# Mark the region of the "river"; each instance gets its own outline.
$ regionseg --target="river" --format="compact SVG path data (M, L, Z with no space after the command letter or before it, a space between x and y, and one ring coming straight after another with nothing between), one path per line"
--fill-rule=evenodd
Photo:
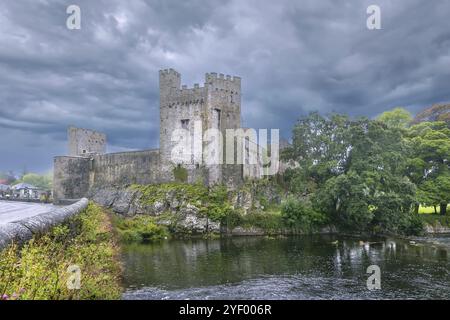
M328 299L450 299L450 237L440 237L432 239L418 239L414 242L398 239L364 239L336 236L303 236L283 238L244 237L214 240L171 240L150 244L133 244L124 246L122 256L125 270L124 275L125 299ZM378 265L381 271L381 290L367 290L367 268L371 265Z

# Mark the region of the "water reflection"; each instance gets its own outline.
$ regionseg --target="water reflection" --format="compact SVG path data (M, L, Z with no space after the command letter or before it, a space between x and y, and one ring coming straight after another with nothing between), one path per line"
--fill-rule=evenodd
M125 246L123 253L125 271L124 284L128 289L125 298L166 299L211 299L218 298L231 299L235 298L248 299L282 299L335 298L339 299L370 298L448 298L450 294L450 262L448 256L449 245L445 241L429 243L422 241L416 243L395 239L375 239L365 240L341 237L323 236L307 236L275 239L242 237L229 239L209 240L168 241L157 244ZM370 292L366 289L367 267L374 264L382 269L382 290L378 292Z

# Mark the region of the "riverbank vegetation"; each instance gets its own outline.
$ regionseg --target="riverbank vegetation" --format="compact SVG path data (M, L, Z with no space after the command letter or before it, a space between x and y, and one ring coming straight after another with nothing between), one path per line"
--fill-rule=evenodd
M450 215L445 215L445 216L433 214L423 214L422 216L421 214L421 219L427 224L433 227L434 226L441 225L439 226L450 228Z
M189 236L195 233L231 233L236 228L254 230L270 234L291 233L314 233L329 230L336 230L348 233L417 235L423 232L426 223L432 223L423 213L432 211L445 217L450 199L450 173L449 169L450 143L450 128L448 122L440 121L412 124L411 115L400 107L380 115L377 119L357 118L336 114L325 116L316 113L300 118L293 129L292 144L283 150L282 159L291 166L279 175L257 180L248 180L237 189L229 190L224 186L207 187L202 184L187 184L179 172L177 182L145 186L135 185L130 188L139 194L139 211L146 217L120 218L116 225L121 239L125 241L147 241L164 239L174 234Z
M398 108L383 114L375 121L364 118L352 119L347 116L335 114L324 117L315 112L299 120L293 131L293 144L283 152L283 156L286 161L296 162L297 166L287 170L284 176L285 184L291 193L300 195L310 200L309 210L320 213L332 224L343 230L354 232L417 234L423 230L423 219L419 214L419 205L432 206L439 206L441 215L446 215L447 205L450 201L450 176L449 172L450 140L450 131L449 124L445 122L425 122L410 126L411 117L404 109Z
M130 187L132 192L137 192L137 204L140 214L129 217L116 215L113 220L115 228L120 239L124 242L143 242L154 241L176 237L188 237L195 236L210 237L224 233L232 234L234 229L247 230L252 229L255 234L306 233L314 232L325 226L327 222L325 217L292 197L285 198L283 188L273 179L261 179L263 180L248 181L237 189L229 190L224 186L208 187L202 184L191 184L176 182L151 185L134 185Z
M109 216L99 207L90 203L86 210L72 219L68 224L56 227L45 235L33 238L30 242L21 247L14 244L0 253L0 299L8 300L13 299L25 300L86 299L119 299L121 294L120 279L120 266L118 258L118 248L115 242ZM78 290L77 279L80 274L80 285Z
M170 235L166 227L157 224L156 219L153 217L145 215L140 215L130 218L125 218L117 216L113 216L113 224L118 236L121 241L126 243L135 242L147 242L160 240L167 239Z

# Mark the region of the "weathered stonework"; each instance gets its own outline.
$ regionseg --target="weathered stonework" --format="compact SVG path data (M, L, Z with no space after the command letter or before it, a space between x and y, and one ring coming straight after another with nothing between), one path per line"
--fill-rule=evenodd
M89 190L90 186L91 165L92 161L90 158L78 157L62 156L60 157L55 157L54 162L53 194L54 201L56 204L60 204L68 200L75 199L79 199L85 196Z
M105 134L88 129L77 128L73 127L68 127L68 138L69 156L87 156L95 154L104 154L106 151L106 136Z
M198 139L198 123L202 133L211 128L218 129L222 132L225 139L225 129L239 129L241 125L241 78L212 73L205 74L205 82L203 86L196 84L191 89L181 85L181 75L173 69L159 71L160 93L160 149L118 153L106 154L106 135L95 131L70 127L68 131L69 145L69 156L55 157L54 168L54 203L60 203L68 199L75 199L87 196L92 189L98 190L113 187L123 187L133 184L151 184L175 181L174 169L182 167L187 174L186 183L202 182L208 185L223 183L231 187L238 185L243 181L244 176L259 177L260 173L254 170L244 170L245 165L237 164L204 165L206 143L202 141L201 148L192 147L191 161L179 163L172 155L174 144L171 137L176 129L187 129L192 139Z
M160 85L160 151L161 173L165 180L170 180L173 166L178 164L173 162L172 152L176 144L172 139L173 131L180 129L187 129L190 133L191 141L202 138L196 135L195 124L201 124L201 133L212 128L217 129L224 133L226 129L236 129L241 127L241 79L237 77L226 76L214 73L206 74L204 86L196 84L191 89L181 85L181 75L173 69L159 71ZM203 142L202 148L192 146L190 163L182 163L190 170L202 166L204 158L205 142ZM208 166L208 184L223 183L222 165ZM235 170L240 170L235 165Z

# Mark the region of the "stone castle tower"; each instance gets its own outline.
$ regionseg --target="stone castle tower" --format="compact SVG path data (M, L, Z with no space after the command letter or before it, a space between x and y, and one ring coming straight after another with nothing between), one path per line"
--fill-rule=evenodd
M102 154L106 153L106 135L92 130L87 129L83 129L72 127L68 127L68 140L69 156L87 156L95 154Z
M68 129L69 155L54 157L54 203L60 203L88 196L93 189L117 187L118 188L132 184L149 184L175 181L174 170L182 166L187 171L187 182L192 183L200 180L209 185L220 183L236 185L242 182L245 173L244 166L240 164L223 164L205 165L204 158L208 141L202 141L199 148L195 143L206 130L214 128L223 132L227 129L239 129L241 125L241 78L214 73L206 73L204 86L196 84L191 89L181 85L181 75L173 69L159 71L160 107L160 149L113 153L106 153L106 135L92 130L71 127ZM188 160L180 154L183 161L174 156L174 132L179 129L187 130L192 142Z
M174 163L173 152L175 145L172 138L175 129L184 129L189 130L191 146L190 154L191 159L184 159L183 164L189 171L200 167L203 162L205 146L203 142L202 148L195 148L195 141L202 138L196 135L195 125L200 126L202 134L208 129L215 128L223 132L227 129L238 129L241 125L241 79L237 77L226 76L222 74L212 73L205 74L205 85L195 84L193 89L186 86L181 86L181 75L173 69L159 71L160 93L160 155L162 171L169 174ZM209 165L208 169L209 173L209 183L217 183L222 182L222 167L218 165Z

